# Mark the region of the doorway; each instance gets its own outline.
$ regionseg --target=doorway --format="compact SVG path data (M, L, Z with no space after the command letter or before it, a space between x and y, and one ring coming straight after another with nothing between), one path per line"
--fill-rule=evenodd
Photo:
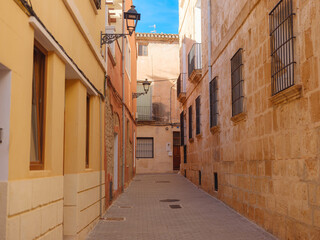
M181 162L180 155L180 132L173 132L173 170L180 170L180 160Z
M10 117L11 83L11 71L0 63L0 181L8 181L8 169L9 149L9 129Z
M114 179L113 184L113 189L116 190L118 189L118 135L116 132L114 135L114 172L113 181Z

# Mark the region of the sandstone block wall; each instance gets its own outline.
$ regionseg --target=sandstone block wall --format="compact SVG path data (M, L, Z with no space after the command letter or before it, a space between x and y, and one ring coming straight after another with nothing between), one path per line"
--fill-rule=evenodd
M182 165L182 170L186 169L187 177L197 184L200 170L202 177L202 188L281 239L320 239L319 210L319 195L320 177L319 172L320 150L320 114L319 59L320 52L319 45L320 33L318 23L320 19L320 2L315 0L293 1L294 11L293 24L294 34L295 86L303 86L299 98L276 103L271 101L271 60L269 28L269 13L279 1L256 0L226 1L213 0L211 9L212 35L212 62L208 64L207 0L202 8L203 17L202 28L203 78L197 85L188 81L187 99L182 105L182 110L186 111L191 104L195 111L195 99L201 95L201 136L187 142L187 163ZM238 122L232 121L231 96L231 67L230 60L239 48L243 49L244 110L245 118ZM210 131L209 122L209 92L208 65L212 65L212 78L218 77L218 131ZM214 172L218 174L218 192L214 188ZM193 130L195 136L195 115L194 113Z

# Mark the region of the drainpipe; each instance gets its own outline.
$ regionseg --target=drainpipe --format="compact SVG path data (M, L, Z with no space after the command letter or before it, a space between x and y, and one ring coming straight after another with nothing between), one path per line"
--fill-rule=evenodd
M99 101L100 109L99 107L100 127L100 171L99 175L100 191L100 220L102 217L102 185L102 150L103 152L102 143L102 119L101 121L102 109L101 111L102 105L101 96L99 97Z
M125 175L124 177L125 171L125 64L124 66L125 57L124 53L125 51L124 36L122 39L122 184L122 192L124 192L124 185ZM125 23L124 19L125 5L125 0L122 0L122 32L124 35L125 31Z
M210 82L212 78L212 74L211 57L211 26L211 0L208 0L208 74L209 82ZM209 91L211 90L208 87ZM209 95L210 97L210 92Z

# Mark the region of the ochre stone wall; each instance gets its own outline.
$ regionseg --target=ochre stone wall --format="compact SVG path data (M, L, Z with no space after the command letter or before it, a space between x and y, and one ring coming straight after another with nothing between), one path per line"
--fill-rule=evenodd
M189 106L193 105L193 133L195 137L195 99L201 95L201 135L187 142L187 164L182 164L182 172L186 169L188 178L198 185L199 171L203 174L201 187L268 231L281 239L320 239L320 178L319 171L320 149L320 100L319 59L320 55L319 42L320 37L319 24L320 1L315 0L293 1L294 16L293 20L295 73L294 71L295 87L303 86L299 98L277 103L271 102L271 57L269 27L269 13L278 2L264 0L238 1L228 0L224 1L214 0L212 4L212 54L211 58L212 78L218 77L218 131L210 131L209 122L209 98L208 59L207 0L202 6L202 57L203 63L202 78L198 84L187 82L187 98L181 109L187 111ZM232 121L231 96L231 65L230 60L239 48L243 49L244 110L245 118L238 122ZM214 172L218 174L218 192L214 188ZM188 36L187 31L180 34Z

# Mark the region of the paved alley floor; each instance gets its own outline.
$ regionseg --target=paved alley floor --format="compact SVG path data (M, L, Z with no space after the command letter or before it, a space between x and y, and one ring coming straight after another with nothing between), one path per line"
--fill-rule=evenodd
M181 240L257 240L276 239L269 234L246 219L236 213L216 199L210 196L195 186L182 176L177 174L157 174L153 175L137 175L128 188L113 204L107 212L104 218L110 220L101 220L86 240Z

